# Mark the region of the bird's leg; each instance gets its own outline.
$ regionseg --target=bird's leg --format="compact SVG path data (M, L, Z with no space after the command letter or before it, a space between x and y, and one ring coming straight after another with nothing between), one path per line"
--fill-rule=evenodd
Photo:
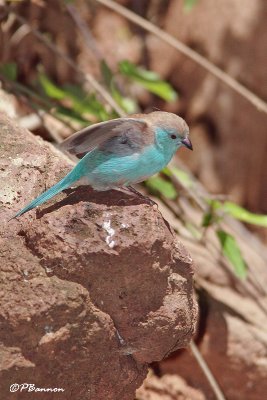
M128 191L143 199L151 205L154 206L152 205L157 205L157 203L155 202L149 197L145 195L144 195L137 190L133 187L131 186L127 186Z
M129 192L128 188L124 187L116 187L112 189L115 190L119 192L123 193L129 196Z
M129 196L129 191L126 187L121 187L123 186L119 187L116 187L112 189L125 194L128 196ZM123 199L121 199L120 198L119 203L121 203L125 204L125 200Z
M156 202L155 202L150 198L149 197L144 195L131 186L125 186L121 187L116 187L115 190L119 191L128 195L130 194L134 194L136 198L137 197L138 197L144 200L152 206L156 205L158 206Z

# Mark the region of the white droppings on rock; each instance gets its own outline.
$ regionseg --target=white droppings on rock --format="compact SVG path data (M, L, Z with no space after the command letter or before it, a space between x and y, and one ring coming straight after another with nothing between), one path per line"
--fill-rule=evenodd
M121 335L120 334L118 330L116 328L116 334L118 338L121 345L125 345L126 342L125 341Z
M115 233L115 231L111 226L110 214L108 213L104 216L109 219L104 221L102 226L108 234L106 237L106 240L105 240L109 247L112 248L115 246L115 241L112 239Z
M45 325L44 328L45 333L48 334L49 334L53 333L53 327L50 325Z
M24 277L23 281L25 282L28 282L29 276L29 274L27 270L22 271L23 273L23 279Z
M50 267L45 267L45 270L47 274L49 274L53 272L53 269L49 268Z

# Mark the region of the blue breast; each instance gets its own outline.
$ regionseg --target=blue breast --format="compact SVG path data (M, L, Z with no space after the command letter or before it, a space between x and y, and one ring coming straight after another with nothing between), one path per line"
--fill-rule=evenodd
M144 180L148 177L155 174L168 164L173 154L168 154L154 145L147 146L142 153L135 153L123 156L122 155L106 154L97 149L86 155L80 162L82 168L86 169L86 176L93 188L100 190L105 190L113 187L133 184Z

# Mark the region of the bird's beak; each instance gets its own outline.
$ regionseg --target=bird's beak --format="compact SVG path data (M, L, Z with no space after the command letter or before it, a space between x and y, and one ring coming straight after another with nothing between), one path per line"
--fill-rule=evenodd
M189 138L186 138L182 140L183 145L188 148L188 149L193 150L193 147L191 142Z

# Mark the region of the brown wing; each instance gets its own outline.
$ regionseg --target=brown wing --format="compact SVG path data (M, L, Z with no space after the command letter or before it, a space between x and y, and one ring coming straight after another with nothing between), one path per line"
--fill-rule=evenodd
M136 132L142 134L148 126L146 121L144 119L134 118L119 118L99 123L85 128L79 131L72 135L60 144L60 148L70 153L75 155L80 158L84 156L87 153L98 147L111 138L115 136L118 136L124 133L130 134Z

